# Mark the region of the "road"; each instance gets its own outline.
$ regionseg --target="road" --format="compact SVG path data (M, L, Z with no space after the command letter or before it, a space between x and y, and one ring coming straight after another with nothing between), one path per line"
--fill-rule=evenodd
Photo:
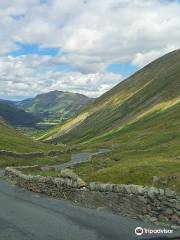
M96 152L84 152L71 154L71 158L70 161L67 162L62 164L63 163L56 165L51 165L50 167L53 167L57 169L57 170L61 170L67 168L71 168L83 163L90 161L91 161L92 157L95 156L111 152L111 150L109 149L100 149ZM42 167L42 169L47 170L49 167L50 166L46 166Z
M127 240L144 239L144 238L139 238L138 239L134 233L134 229L138 226L146 226L141 222L128 219L128 218L97 210L83 208L64 200L56 199L30 192L29 192L0 179L0 240ZM149 240L147 235L144 237Z

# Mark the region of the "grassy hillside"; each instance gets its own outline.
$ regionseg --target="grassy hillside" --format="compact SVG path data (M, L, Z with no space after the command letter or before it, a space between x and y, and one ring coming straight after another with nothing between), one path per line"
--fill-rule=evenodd
M162 57L148 65L126 80L122 82L111 90L103 95L99 98L76 117L60 126L57 126L41 137L42 140L47 140L56 142L61 141L65 143L69 142L80 143L101 135L117 127L122 127L131 122L134 121L141 116L149 113L150 111L158 109L159 105L162 104L164 109L169 102L178 100L180 96L180 50L177 50Z
M53 147L46 144L40 143L29 138L21 134L10 126L1 119L0 120L0 150L14 151L19 152L29 152L46 151L51 150Z
M17 106L23 109L40 117L44 120L62 122L70 118L76 114L78 112L86 105L91 101L91 99L81 94L67 92L57 91L52 91L47 93L41 94L35 97L36 98L29 99L19 102L16 103Z
M70 160L70 153L67 153L67 152L64 146L55 146L49 145L35 141L21 134L6 123L1 119L0 120L0 150L13 151L13 152L22 153L41 152L45 152L45 154L45 156L41 157L16 157L4 156L0 156L0 168L8 166L15 166L46 165L50 165L63 163ZM53 150L57 150L63 152L59 155L57 156L49 156L46 152L52 151Z
M99 137L92 139L83 145L84 149L86 149L90 146L93 148L98 148L102 147L107 148L111 148L112 152L107 156L95 157L92 162L79 167L76 170L78 174L87 181L97 181L117 183L152 185L152 176L158 176L159 180L158 186L163 187L164 185L164 181L167 181L166 186L170 187L180 192L180 144L180 101L179 101L164 109L160 109L143 116L136 121L124 127L115 129Z
M13 104L5 100L1 100L0 103L0 116L11 124L15 126L34 126L39 120L39 119L30 113L28 113L21 109L16 108Z

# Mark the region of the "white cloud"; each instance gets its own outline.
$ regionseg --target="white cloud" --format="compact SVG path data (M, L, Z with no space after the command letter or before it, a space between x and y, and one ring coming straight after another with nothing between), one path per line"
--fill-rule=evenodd
M4 57L0 59L0 80L1 97L10 98L12 97L17 98L21 96L27 97L28 96L33 96L40 93L55 90L78 92L92 97L95 97L100 95L111 88L116 84L120 82L123 78L122 76L110 73L99 73L83 74L79 72L70 72L68 73L51 70L48 66L50 62L53 62L51 58L46 56L38 56L33 56L9 57Z
M63 83L54 82L53 77L63 75L63 79L69 79L65 81L68 81L76 75L76 80L72 88L78 91L85 91L81 89L84 83L87 92L89 86L87 79L92 78L96 78L97 84L94 89L90 88L89 95L94 91L94 95L99 94L114 85L117 81L111 81L112 79L121 79L121 76L109 75L105 72L108 65L115 63L130 63L135 64L141 67L158 57L169 51L180 48L180 5L178 1L154 0L61 0L50 0L46 3L42 4L40 0L28 0L24 1L20 0L1 0L0 5L0 45L1 67L6 69L1 69L0 82L1 86L5 82L18 80L17 76L30 87L27 91L35 92L38 83L38 89L57 87L66 89L67 84ZM16 44L17 41L28 44L36 43L43 47L57 47L64 53L56 57L45 57L35 56L7 59L8 53L18 48ZM61 73L53 71L53 67L61 64L67 64L76 70L71 73ZM13 94L19 94L23 92L23 85L19 85L15 92L15 89ZM53 82L49 87L47 75ZM77 81L82 83L80 88Z

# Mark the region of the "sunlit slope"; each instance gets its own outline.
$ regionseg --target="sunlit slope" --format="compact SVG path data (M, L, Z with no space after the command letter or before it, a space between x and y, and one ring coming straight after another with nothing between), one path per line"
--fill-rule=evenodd
M147 113L153 109L155 110L159 104L164 104L164 108L167 102L178 100L180 96L180 50L177 50L166 55L160 58L148 65L126 80L122 82L111 90L104 94L75 118L62 125L55 128L42 137L41 139L46 140L69 142L73 142L77 143L86 141L92 138L103 134L115 128L123 126L136 119L140 116Z
M136 152L140 151L146 152L149 154L151 150L154 155L157 149L158 154L159 150L163 150L162 152L167 156L171 155L175 157L176 155L180 154L180 150L179 146L180 142L180 101L179 101L164 109L160 109L149 113L141 117L135 121L121 128L117 128L100 136L87 141L87 145L89 143L94 144L103 143L108 146L112 146L113 149L116 149L116 146L123 148L117 151L125 152L128 151L131 155L131 150Z
M112 152L107 156L98 156L91 162L77 168L78 174L87 181L95 181L119 183L147 185L151 185L153 176L158 176L159 179L164 179L168 177L174 177L167 182L167 186L179 191L180 191L180 182L174 179L176 175L179 176L180 166L180 118L180 101L164 109L152 112L147 114L136 121L119 129L115 129L111 132L107 133L100 137L95 138L84 144L84 148L94 147L96 148L103 147L112 149ZM164 186L159 181L160 187Z
M29 138L21 134L14 129L9 125L6 123L1 119L0 120L0 150L14 151L19 152L34 152L50 150L52 147L48 145L36 142Z

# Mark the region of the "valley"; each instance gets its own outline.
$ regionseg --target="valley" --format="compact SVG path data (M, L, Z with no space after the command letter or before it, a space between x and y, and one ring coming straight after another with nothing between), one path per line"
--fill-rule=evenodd
M65 158L63 161L67 161L67 152L92 152L102 148L110 149L111 152L104 156L94 156L92 161L77 167L75 170L85 181L100 181L105 182L146 185L151 186L154 175L161 179L170 179L165 181L167 186L175 190L180 191L179 180L171 180L172 176L179 175L180 164L179 160L180 152L179 146L180 140L180 84L179 80L180 76L180 51L176 50L154 61L94 101L79 95L55 91L45 94L40 95L35 98L16 103L21 108L26 109L27 113L34 114L39 117L46 113L45 111L50 111L56 113L55 122L59 115L65 116L58 108L58 100L62 110L66 101L67 110L70 106L75 109L68 115L70 119L65 122L50 128L36 133L32 130L29 138L17 131L1 120L1 139L0 145L2 150L21 152L47 152L56 149L61 150ZM52 165L58 160L55 158L47 157L43 160L35 159L30 164L42 163ZM8 160L8 165L23 165L23 160L13 162L13 158L7 157L0 161L3 167ZM164 187L160 179L157 186ZM79 110L84 103L84 109ZM80 98L75 102L74 98ZM76 103L82 100L82 104ZM53 115L50 115L49 122ZM51 109L52 104L55 108ZM44 113L40 110L44 109Z
M180 191L180 186L179 175L180 163L179 159L180 155L180 87L180 51L178 50L164 56L150 64L96 100L76 117L59 126L55 126L37 139L45 142L70 144L75 145L79 151L93 151L100 148L107 148L113 150L105 157L94 157L92 161L76 168L76 172L86 181L95 181L105 182L147 185L151 187L154 176L160 178L156 186L163 187L169 187L175 190Z
M49 179L55 179L61 177L61 170L68 168L72 168L74 173L68 172L68 178L70 182L76 175L80 178L79 182L84 182L93 186L93 182L105 184L104 186L141 186L145 189L154 189L154 187L162 189L170 189L178 194L180 191L180 177L179 173L180 165L180 80L180 51L176 50L156 60L139 71L97 99L84 102L84 106L75 107L73 111L69 114L65 109L63 113L55 107L47 112L52 110L52 114L46 115L35 100L29 100L24 103L19 103L18 110L26 114L33 114L39 119L43 116L42 124L46 125L50 120L55 126L49 128L45 128L35 132L32 125L27 136L27 130L21 126L16 130L11 122L1 114L0 127L0 168L10 167L31 166L33 167L23 171L25 178L29 179L37 176L41 176L45 182ZM55 93L50 91L48 101L44 96L36 97L41 99L40 105L45 109L51 102L51 96ZM8 105L7 109L15 107L8 103L0 103ZM175 224L179 223L176 215ZM67 108L72 104L70 99ZM171 221L170 218L162 221ZM54 94L59 96L59 91ZM149 217L154 215L150 212ZM64 108L63 101L61 107ZM155 217L157 222L159 218ZM58 118L62 113L62 117ZM66 122L64 118L68 118ZM135 217L140 216L136 214Z

